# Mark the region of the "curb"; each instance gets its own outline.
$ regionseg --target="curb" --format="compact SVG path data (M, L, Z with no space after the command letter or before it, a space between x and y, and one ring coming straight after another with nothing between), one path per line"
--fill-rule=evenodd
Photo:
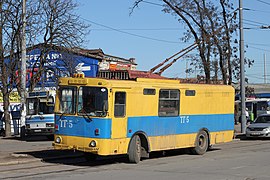
M18 158L13 160L5 162L0 162L0 166L11 165L22 164L36 162L40 161L44 161L57 160L69 158L76 158L83 157L83 155L81 154L77 154L71 155L73 154L68 155L54 156L41 159L40 158L36 158L32 156L30 156L26 154L11 154L11 156L16 158Z
M27 160L17 160L5 162L0 162L0 166L13 165L22 164L34 162L40 161L40 159L31 159Z

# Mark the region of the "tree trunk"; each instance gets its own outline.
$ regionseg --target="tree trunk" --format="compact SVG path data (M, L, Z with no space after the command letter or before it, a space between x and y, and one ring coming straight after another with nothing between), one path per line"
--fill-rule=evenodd
M11 122L9 110L9 103L10 105L9 98L9 93L3 93L4 107L4 112L5 128L5 137L11 137ZM8 88L4 88L2 89L6 89Z
M10 137L11 135L11 124L10 115L8 109L9 111L9 104L10 104L9 100L9 96L7 84L7 80L6 67L4 61L4 57L3 40L3 36L2 38L3 33L2 24L0 27L0 61L1 77L2 87L1 89L3 98L4 108L4 113L5 131L5 135L6 137ZM2 15L2 2L0 2L0 15Z
M220 0L220 2L222 9L222 14L224 22L225 28L226 37L227 51L225 57L227 57L226 62L227 60L227 66L228 64L227 68L228 74L229 77L228 78L226 73L226 81L230 86L232 83L232 77L231 56L232 51L230 41L230 30L228 24L227 17L227 13L225 7L225 2L222 0Z

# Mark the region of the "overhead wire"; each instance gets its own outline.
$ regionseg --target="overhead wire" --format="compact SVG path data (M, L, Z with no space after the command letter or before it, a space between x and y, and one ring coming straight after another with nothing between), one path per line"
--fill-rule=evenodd
M253 46L249 46L247 47L251 48L263 51L268 52L270 52L270 49L268 49L258 48Z
M141 2L153 5L164 7L164 5L156 3L155 3L148 1L142 0Z
M244 19L242 20L244 21L248 21L243 23L253 26L256 26L254 27L246 27L243 29L250 30L264 30L268 29L269 23L265 23L252 20ZM250 8L244 8L244 10L249 11L263 12L270 13L269 11L263 11L257 10ZM263 27L266 26L268 27Z
M171 41L160 39L154 38L145 36L132 33L118 29L111 27L110 26L95 22L88 19L86 19L81 17L81 19L84 19L83 20L99 26L104 27L108 29L110 29L117 32L133 36L142 38L146 39L151 40L162 42L177 44L187 44L184 42Z
M258 43L251 43L247 42L247 44L255 45L259 46L263 46L270 47L270 44L266 44Z
M180 28L121 28L116 30L131 31L174 31L183 30ZM90 27L90 30L99 31L115 31L111 29L106 29L108 28L104 29L96 28L91 29Z
M270 3L268 2L266 2L262 0L255 0L257 1L264 4L269 5L270 5Z
M256 21L253 20L243 19L245 21L257 24L258 26L258 24L261 25L269 25L269 24Z
M257 12L270 14L270 11L265 11L256 9L244 8L244 10L252 11Z

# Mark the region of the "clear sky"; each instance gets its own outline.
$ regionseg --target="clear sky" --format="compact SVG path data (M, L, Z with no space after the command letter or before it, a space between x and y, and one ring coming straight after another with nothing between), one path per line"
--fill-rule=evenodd
M85 48L93 49L100 48L107 54L128 58L135 57L138 64L138 70L148 70L180 50L193 43L182 43L180 40L185 27L181 24L172 15L161 12L162 7L147 3L141 3L139 7L135 10L130 17L129 12L135 0L109 0L105 1L97 0L76 0L80 5L77 13L88 23L91 25L90 29L90 33L87 37L88 42L85 44ZM244 10L244 28L252 28L244 30L244 37L245 45L248 45L246 56L255 60L255 64L251 69L247 69L246 75L249 79L251 83L264 83L264 54L266 54L268 84L270 81L270 41L270 29L260 29L259 26L270 26L270 1L266 0L243 0L243 6L250 10ZM164 76L185 78L186 59L181 59L163 73ZM160 3L160 0L149 0L147 2ZM187 76L190 77L195 77L195 73ZM235 0L235 6L238 6L238 0Z

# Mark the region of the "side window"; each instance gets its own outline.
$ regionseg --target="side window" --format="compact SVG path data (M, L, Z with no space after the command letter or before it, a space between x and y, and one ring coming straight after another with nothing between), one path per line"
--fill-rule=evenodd
M179 90L163 90L161 89L159 93L159 106L158 115L161 116L178 116L179 114L180 95L180 94Z
M125 116L126 102L126 93L124 92L116 92L115 95L114 113L114 116L117 117L123 117Z
M38 105L38 99L36 98L31 98L27 99L27 115L34 115L38 113L37 110L38 112L38 107L37 109Z
M144 90L143 88L143 94L146 95L155 95L156 94L156 90L154 89L149 89L145 88Z
M196 91L194 90L186 90L185 93L186 96L195 96L196 95Z

